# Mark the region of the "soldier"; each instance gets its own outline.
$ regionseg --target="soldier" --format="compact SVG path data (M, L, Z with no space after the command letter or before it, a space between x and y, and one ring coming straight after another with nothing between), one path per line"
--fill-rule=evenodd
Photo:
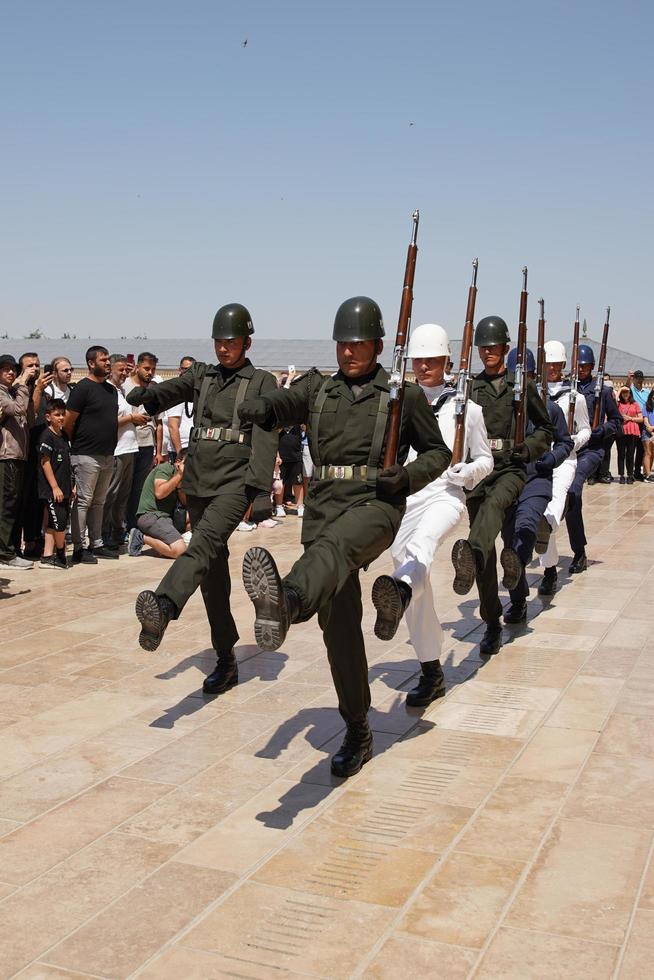
M509 591L511 603L504 613L504 623L514 625L525 622L527 617L527 601L529 590L526 574L526 566L531 562L534 550L545 550L550 534L550 526L545 517L546 510L552 500L553 486L553 476L570 455L573 449L573 444L563 412L556 402L548 397L547 410L552 424L554 435L550 449L535 462L527 465L527 480L518 499L508 510L502 530L503 541L519 556L522 567L519 583ZM532 351L526 349L525 368L527 377L534 380L536 372L536 365ZM517 360L517 352L514 348L509 354L507 365L508 371L515 371Z
M582 498L583 486L587 479L595 474L604 455L603 442L607 439L620 433L623 424L611 389L604 385L600 398L600 424L593 429L589 441L577 454L577 466L575 476L569 490L566 520L570 544L573 551L573 559L569 567L570 574L577 574L586 570L588 565L585 550L586 541L582 509ZM579 376L578 391L586 400L589 418L592 422L594 415L596 398L595 391L595 382L592 375L595 359L594 351L589 345L580 344L578 354L578 366Z
M454 465L437 479L408 498L406 512L391 550L395 568L393 576L384 575L377 578L372 588L372 599L377 611L375 634L383 640L392 640L405 610L412 645L422 667L419 683L407 694L406 703L410 706L425 706L445 693L445 681L440 661L444 634L436 613L430 577L431 566L440 543L456 526L465 510L465 490L471 490L493 470L493 461L481 408L472 402L467 405L465 428L464 461ZM446 386L444 372L450 356L450 344L446 331L439 325L426 323L412 331L408 351L416 379L428 400L448 448L452 449L455 435L455 388ZM415 452L411 449L408 460L415 458Z
M372 735L366 718L370 703L367 662L361 625L362 609L359 569L366 567L391 545L403 516L407 495L423 488L445 470L451 458L429 405L417 385L406 385L397 464L381 470L387 422L389 394L388 373L376 361L382 350L384 331L381 312L374 300L359 296L343 302L336 314L333 333L339 369L334 376L326 378L314 369L289 387L247 402L240 409L241 417L269 429L305 422L315 470L305 505L302 536L305 552L282 580L271 555L261 548L251 548L244 557L243 574L245 587L256 608L255 635L260 648L273 651L282 644L291 623L306 622L317 612L339 701L339 709L347 727L344 742L331 761L332 773L343 778L354 774L372 757ZM411 445L418 457L403 467Z
M151 416L182 402L193 402L194 427L191 432L181 489L185 494L193 533L189 548L178 557L155 591L142 591L136 601L136 614L141 625L139 641L144 650L157 650L170 619L176 619L197 587L201 588L217 658L216 669L204 680L203 691L213 694L221 693L238 682L238 670L233 648L239 637L230 609L230 589L228 540L238 525L253 498L262 491L270 493L277 443L277 432L266 432L248 423L242 425L237 410L247 397L256 397L277 390L273 375L255 368L247 357L254 328L246 307L236 303L221 307L215 315L212 332L218 366L195 362L183 374L164 383L131 389L126 399L133 405L142 404Z
M482 408L494 459L494 471L468 494L466 500L470 522L469 538L455 542L452 553L452 561L455 569L454 590L459 595L467 595L476 579L480 597L480 614L487 627L480 645L481 655L497 654L501 646L501 625L502 607L498 593L495 541L502 528L506 512L517 498L526 480L526 467L529 462L539 459L551 444L553 431L549 416L533 381L526 381L525 414L534 427L522 443L516 444L513 437L515 429L514 394L515 377L505 366L510 340L508 328L504 320L497 316L487 316L480 320L475 331L474 342L485 369L473 378L470 398ZM519 556L510 548L504 546L500 558L504 573L503 584L506 589L515 589L522 574L522 566Z
M577 465L577 454L588 442L591 432L586 399L580 395L575 400L573 435L573 452L553 472L552 498L545 511L545 517L550 528L550 533L546 551L540 554L540 565L545 571L537 592L542 596L551 596L555 594L557 586L558 549L556 543L556 533L562 521L569 489L575 476ZM567 420L569 416L570 396L571 384L563 380L563 371L566 365L567 354L564 344L559 341L549 341L544 344L549 396L561 409Z

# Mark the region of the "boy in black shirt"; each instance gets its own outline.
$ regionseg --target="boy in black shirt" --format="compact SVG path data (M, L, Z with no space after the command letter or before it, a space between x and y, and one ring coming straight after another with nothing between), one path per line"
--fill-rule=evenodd
M62 434L66 405L62 399L55 399L47 403L45 413L47 428L43 431L38 448L40 463L38 476L39 496L47 510L47 523L43 556L40 563L41 567L64 569L68 567L65 551L65 535L69 517L71 500L74 495L73 478L68 441Z

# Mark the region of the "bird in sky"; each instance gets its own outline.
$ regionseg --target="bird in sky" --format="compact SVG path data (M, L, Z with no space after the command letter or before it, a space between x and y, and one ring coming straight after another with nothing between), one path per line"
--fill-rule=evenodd
M248 38L247 38L242 41L242 47L244 48L247 46L248 42Z

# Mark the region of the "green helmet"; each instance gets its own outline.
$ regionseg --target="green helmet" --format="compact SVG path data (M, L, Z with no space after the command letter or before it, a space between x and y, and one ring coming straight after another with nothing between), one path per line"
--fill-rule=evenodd
M249 311L242 305L238 303L231 303L221 307L216 314L213 321L212 334L212 339L231 339L250 336L255 332Z
M375 301L365 296L357 296L344 301L337 310L334 322L333 335L333 340L338 342L351 341L364 341L381 339L385 334L381 310Z
M483 318L479 321L476 327L474 337L474 346L478 347L501 344L505 345L510 343L509 329L506 323L501 317L491 315Z

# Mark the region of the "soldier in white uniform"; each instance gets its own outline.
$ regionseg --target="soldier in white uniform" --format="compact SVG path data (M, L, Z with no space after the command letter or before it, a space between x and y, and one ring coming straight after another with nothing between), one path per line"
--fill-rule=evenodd
M389 640L394 636L402 616L405 612L413 647L422 665L422 673L418 686L408 693L407 705L423 706L446 693L440 658L443 640L443 632L436 613L430 578L430 570L435 554L443 539L455 528L466 509L464 489L471 490L493 470L493 460L481 407L468 400L466 418L464 461L452 466L436 480L408 498L406 511L391 550L395 570L393 576L379 576L373 585L372 598L377 611L375 633L381 639ZM455 388L446 386L444 376L446 364L450 358L450 346L447 334L442 326L427 323L417 327L411 335L408 352L416 378L432 407L446 445L452 450L455 434Z
M577 465L577 452L587 444L591 435L591 429L586 400L580 392L575 401L574 428L572 435L574 446L572 454L553 470L552 498L546 509L544 516L551 530L546 551L540 555L540 566L546 570L538 590L540 595L550 596L555 594L557 585L557 565L559 557L556 541L556 532L563 519L568 491L575 477ZM567 420L570 401L571 383L563 380L563 373L566 363L566 350L564 344L559 341L547 341L544 346L549 395L559 405Z

